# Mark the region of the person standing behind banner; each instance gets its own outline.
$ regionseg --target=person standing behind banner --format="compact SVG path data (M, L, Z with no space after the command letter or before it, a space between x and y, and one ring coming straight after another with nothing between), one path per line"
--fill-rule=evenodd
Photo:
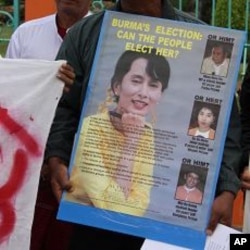
M39 59L46 60L55 60L56 56L66 34L70 27L85 16L91 15L89 8L92 0L75 0L69 3L68 1L62 0L55 0L57 12L51 15L28 21L20 25L14 32L11 37L6 51L5 58ZM64 90L68 91L72 83L75 76L73 72L73 68L68 64L64 63L60 68L57 76L66 84Z
M145 53L127 50L119 57L111 82L111 87L108 92L107 100L113 99L113 104L104 104L100 113L88 116L84 118L81 130L70 181L72 185L71 191L67 194L66 199L79 203L113 211L125 213L139 216L143 216L148 207L150 199L150 193L153 181L154 157L155 152L154 145L154 135L152 125L146 120L146 116L153 113L156 105L160 100L164 91L168 86L170 74L170 67L168 62L165 57L156 54L156 50L152 49ZM146 178L148 185L142 182L138 181L138 173ZM103 173L100 175L96 174L88 170L94 166L97 173ZM94 131L97 135L94 141L90 139L94 136L90 131ZM98 164L94 163L98 160Z
M82 104L84 103L85 95L95 54L97 43L102 26L104 11L87 17L72 28L63 43L58 54L57 59L65 59L73 66L76 73L75 81L70 91L63 95L59 103L51 129L46 149L46 161L51 172L51 183L54 194L58 201L61 199L63 190L69 191L71 187L68 176L68 166L70 159L72 148L80 117ZM217 185L216 196L214 200L211 212L210 221L207 228L207 234L212 234L219 222L230 226L232 217L233 201L240 187L240 182L237 175L241 154L239 138L240 138L240 124L236 102L234 102L232 109L219 177ZM139 250L142 244L144 239L138 237L130 236L105 230L92 228L87 226L76 226L76 230L73 235L70 250L83 249L99 249L120 250L124 249ZM186 22L199 23L203 23L195 18L173 8L169 0L118 0L113 10L126 13L140 14L143 21L143 15Z
M69 29L78 21L84 17L91 14L89 8L92 0L74 0L70 1L60 0L55 0L56 8L56 13L48 16L29 21L20 25L14 32L11 37L10 41L8 45L5 57L10 58L34 59L51 60L55 60L56 56L66 34ZM30 250L44 249L43 250L68 249L68 242L71 234L72 226L70 223L66 223L56 220L56 215L58 207L58 203L52 193L49 181L47 177L48 173L47 165L43 165L41 172L41 176L39 185L34 218L31 237L31 245ZM75 75L73 68L69 64L65 63L60 68L57 76L65 83L64 91L68 91L70 86L73 82Z

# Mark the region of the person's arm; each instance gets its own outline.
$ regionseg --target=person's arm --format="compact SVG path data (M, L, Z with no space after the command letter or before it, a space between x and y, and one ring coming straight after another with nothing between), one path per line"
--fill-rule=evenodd
M22 38L21 34L20 27L16 29L12 35L8 44L7 49L5 54L5 58L21 58L22 46L21 48L22 42Z
M68 180L67 172L67 168L70 158L73 143L75 134L77 130L80 115L81 105L80 98L81 100L81 93L82 89L81 84L81 79L83 79L83 74L79 64L78 60L74 46L69 46L72 42L70 37L66 37L63 45L60 50L57 58L66 59L72 66L75 70L76 77L74 83L71 88L69 92L65 92L59 102L53 122L50 131L46 147L45 158L48 164L50 170L50 174L52 189L57 199L59 200L62 194L62 191L69 185Z
M78 126L82 106L85 95L93 61L97 43L100 32L101 21L103 14L95 14L94 20L92 18L94 15L85 18L71 28L65 37L57 56L56 60L66 60L69 65L74 68L75 76L75 80L69 92L63 94L62 98L60 99L50 131L46 146L45 159L50 170L50 176L52 185L52 189L57 199L60 199L63 189L68 188L68 180L67 167L69 162L74 139ZM91 24L89 21L91 17Z
M240 181L238 176L239 170L239 165L242 153L241 148L240 142L241 134L241 128L239 114L237 105L236 100L234 100L226 139L224 149L222 162L218 180L217 184L216 197L213 204L210 219L209 224L207 228L207 233L210 234L214 231L218 223L221 223L231 227L233 204L234 200L240 187Z

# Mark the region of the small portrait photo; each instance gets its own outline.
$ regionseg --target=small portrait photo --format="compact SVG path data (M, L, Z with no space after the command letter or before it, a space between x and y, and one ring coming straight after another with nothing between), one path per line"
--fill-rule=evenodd
M201 74L215 75L223 77L226 77L228 72L228 67L229 67L233 44L214 40L208 40L207 43L201 68Z
M186 164L182 164L179 175L179 177L175 194L175 199L194 203L201 204L202 202L205 184L208 170L207 168L191 165Z
M188 135L191 136L197 136L212 140L214 140L216 131L217 122L219 114L220 109L220 105L216 104L198 101L194 101L194 103L192 113L188 130Z

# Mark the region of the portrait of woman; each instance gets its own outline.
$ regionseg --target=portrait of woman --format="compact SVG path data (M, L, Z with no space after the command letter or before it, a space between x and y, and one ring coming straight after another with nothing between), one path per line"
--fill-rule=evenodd
M188 131L188 135L193 136L198 136L212 140L214 140L215 136L216 121L218 114L217 110L215 109L218 109L218 105L216 105L208 103L201 102L197 102L197 104L195 108L192 116L191 123L190 127Z
M152 125L147 116L153 115L155 107L160 100L164 91L168 86L170 74L170 67L168 61L162 56L156 55L154 50L151 50L146 53L141 53L134 51L125 51L117 61L106 100L100 107L100 111L96 114L85 117L82 124L80 137L70 178L73 188L66 196L68 200L104 209L133 215L142 216L145 212L149 204L150 198L150 191L153 184L154 150L154 135Z

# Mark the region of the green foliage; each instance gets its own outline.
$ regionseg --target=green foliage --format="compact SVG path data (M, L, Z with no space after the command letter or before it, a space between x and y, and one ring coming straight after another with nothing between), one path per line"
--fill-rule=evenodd
M13 32L12 27L6 26L4 26L0 24L0 50L0 55L3 56L4 56L8 45L8 40L10 37L12 33ZM1 40L1 39L5 39L3 40Z
M228 8L229 1L227 0L217 0L215 18L215 26L222 27L230 27L234 29L243 30L245 29L246 11L246 3L249 1L243 0L232 0L231 3L232 4L231 9L231 23L229 23L230 18L229 7Z
M3 6L8 5L12 5L13 4L13 0L0 0L0 6L3 5Z
M0 42L0 56L4 57L5 55L5 54L8 44L7 42Z

